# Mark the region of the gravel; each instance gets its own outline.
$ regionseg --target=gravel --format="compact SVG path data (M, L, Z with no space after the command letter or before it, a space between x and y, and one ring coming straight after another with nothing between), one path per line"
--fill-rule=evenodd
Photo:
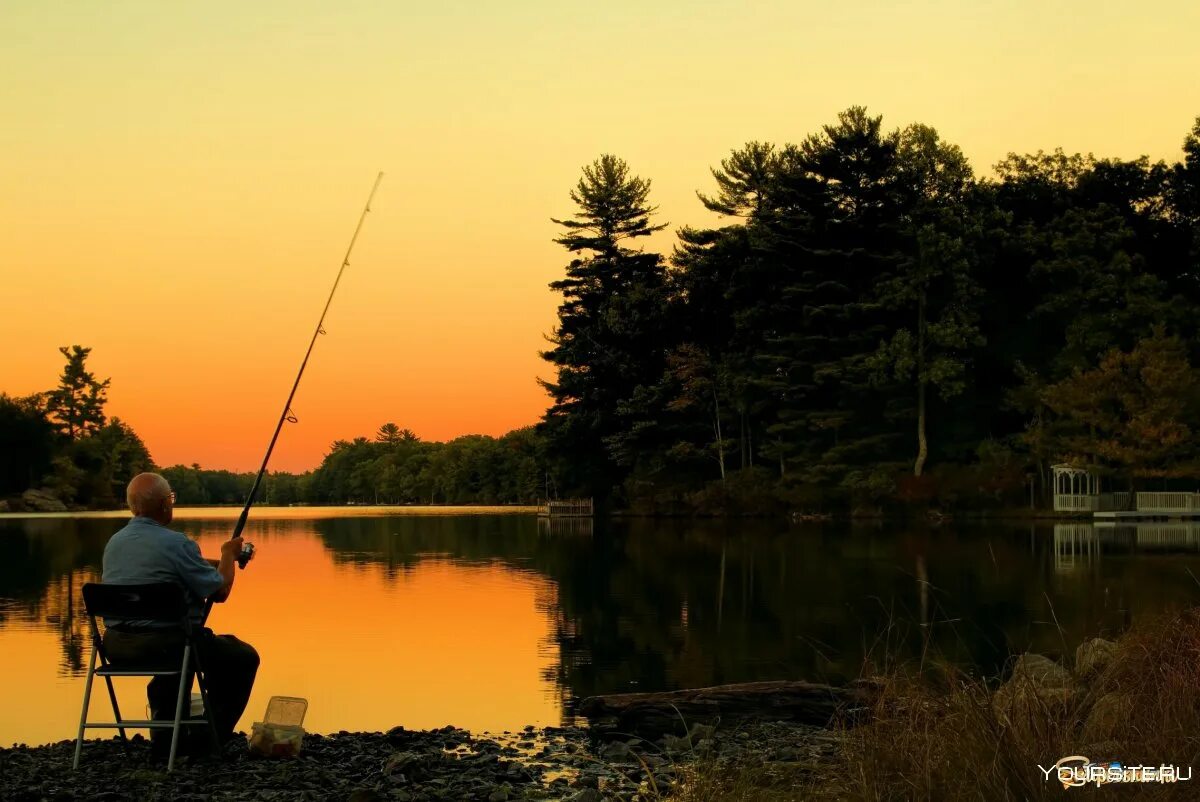
M475 735L453 727L417 732L398 727L384 733L338 733L330 736L306 735L300 756L288 759L264 759L251 756L242 737L228 745L220 758L177 757L175 770L168 775L164 760L152 758L149 742L135 734L128 745L116 739L85 742L80 770L71 771L74 741L0 749L0 799L18 802L48 800L244 800L346 800L354 802L470 802L519 802L523 800L553 800L638 802L656 797L648 778L660 792L667 791L680 766L695 759L723 761L819 759L834 746L829 732L791 724L758 724L730 732L695 729L689 738L652 743L639 739L602 743L590 743L586 730L567 727L527 728L517 733Z

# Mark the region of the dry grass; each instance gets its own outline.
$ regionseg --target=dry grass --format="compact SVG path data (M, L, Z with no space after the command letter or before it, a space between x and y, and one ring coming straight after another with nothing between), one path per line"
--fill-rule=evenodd
M710 763L698 762L685 768L681 776L681 782L667 798L671 802L805 802L814 799L814 767L806 765L780 764L763 765L750 763L717 769Z
M830 760L815 766L746 766L733 770L699 762L687 769L686 781L672 798L696 802L737 799L746 802L782 802L786 800L849 800L888 802L895 800L1016 801L1070 798L1137 800L1200 799L1200 611L1191 611L1141 625L1120 639L1114 659L1103 672L1087 681L1072 680L1067 688L1045 690L1028 679L1014 678L997 700L995 687L955 672L926 670L918 677L895 675L884 681L870 722L842 729L841 746ZM1039 769L1069 755L1083 755L1095 761L1117 760L1125 764L1194 766L1194 780L1173 784L1127 784L1064 790L1053 776L1048 782ZM1084 728L1098 703L1108 708L1107 727L1099 727L1100 715Z

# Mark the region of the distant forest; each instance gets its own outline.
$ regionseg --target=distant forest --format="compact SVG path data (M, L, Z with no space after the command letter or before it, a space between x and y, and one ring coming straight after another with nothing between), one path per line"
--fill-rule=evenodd
M548 349L550 407L539 424L498 437L472 436L431 444L390 423L370 438L336 442L319 467L303 475L271 474L265 498L272 503L527 503L544 496L590 495L606 506L646 512L701 512L881 510L890 506L1022 507L1048 494L1050 465L1068 461L1094 469L1110 487L1193 487L1200 474L1200 192L1200 118L1183 139L1183 161L1122 160L1056 152L1007 156L988 177L977 176L960 150L925 124L888 130L881 119L856 106L797 144L748 143L722 159L698 202L722 218L717 228L680 228L670 255L644 250L645 237L667 226L657 219L650 184L619 158L606 154L584 168L556 241L570 253L564 276L550 287L563 298ZM126 424L102 418L103 383L78 379L86 349L75 348L59 389L30 398L0 397L0 497L42 485L73 505L117 504L119 484L150 457ZM251 476L175 465L165 470L183 503L238 503L244 498ZM97 415L72 421L69 386Z
M57 502L74 509L109 509L124 506L125 487L130 477L142 471L157 470L167 477L180 505L241 505L251 489L255 474L201 468L198 464L157 467L140 437L119 418L108 419L104 413L109 380L98 381L85 364L91 349L75 346L60 349L67 360L57 389L21 399L0 395L0 496L9 510L50 509ZM443 504L487 504L530 503L554 489L542 468L539 439L532 426L496 438L471 434L445 443L422 442L411 432L389 423L380 427L373 440L336 441L317 469L300 475L283 472L269 472L259 492L258 502L279 505L302 503Z

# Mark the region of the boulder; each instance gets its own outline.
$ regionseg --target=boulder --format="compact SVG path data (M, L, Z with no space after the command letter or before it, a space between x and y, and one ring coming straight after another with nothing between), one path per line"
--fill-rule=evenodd
M28 489L22 495L22 502L31 510L37 512L67 512L67 507L63 502L47 490Z
M1075 700L1075 690L1071 674L1056 662L1042 655L1027 653L1022 655L1015 661L1010 679L996 691L992 701L993 709L999 719L1010 726L1015 726L1032 733L1040 732L1048 721L1066 714Z
M1068 671L1056 662L1042 655L1031 653L1025 653L1020 656L1014 664L1011 676L1007 684L1025 684L1044 689L1069 688L1073 685L1072 675Z
M1026 731L1035 733L1042 730L1044 723L1066 714L1075 700L1075 691L1070 688L1042 688L1027 684L1015 684L1010 682L999 689L993 698L993 709L999 719L1008 725L1019 727Z
M1078 678L1084 680L1092 678L1102 673L1112 661L1117 648L1114 642L1100 638L1094 638L1080 644L1076 651L1075 660L1075 673Z
M607 761L612 762L626 761L632 759L632 751L627 743L622 741L614 741L603 748L601 752L601 757Z
M1110 693L1101 697L1093 706L1080 732L1080 739L1089 743L1115 739L1120 733L1133 709L1133 700L1128 694Z

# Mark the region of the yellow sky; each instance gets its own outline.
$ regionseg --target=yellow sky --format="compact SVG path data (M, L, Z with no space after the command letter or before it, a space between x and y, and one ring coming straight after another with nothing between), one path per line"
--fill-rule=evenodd
M535 421L547 402L534 377L548 374L537 353L554 321L556 299L546 288L567 263L548 218L572 212L567 194L582 166L602 152L615 152L654 182L653 198L671 225L708 222L693 193L712 188L707 168L746 140L797 141L851 104L865 104L891 127L918 120L935 126L983 171L1009 151L1064 148L1123 157L1174 158L1200 107L1200 4L1187 0L1100 2L605 2L119 2L60 4L7 0L0 10L0 390L22 394L50 387L60 369L59 344L90 344L96 371L112 378L109 409L141 432L157 462L248 469L256 465L376 170L388 173L295 404L301 425L285 430L273 465L284 470L313 467L333 439L369 433L388 419L435 440L475 431L494 434Z

